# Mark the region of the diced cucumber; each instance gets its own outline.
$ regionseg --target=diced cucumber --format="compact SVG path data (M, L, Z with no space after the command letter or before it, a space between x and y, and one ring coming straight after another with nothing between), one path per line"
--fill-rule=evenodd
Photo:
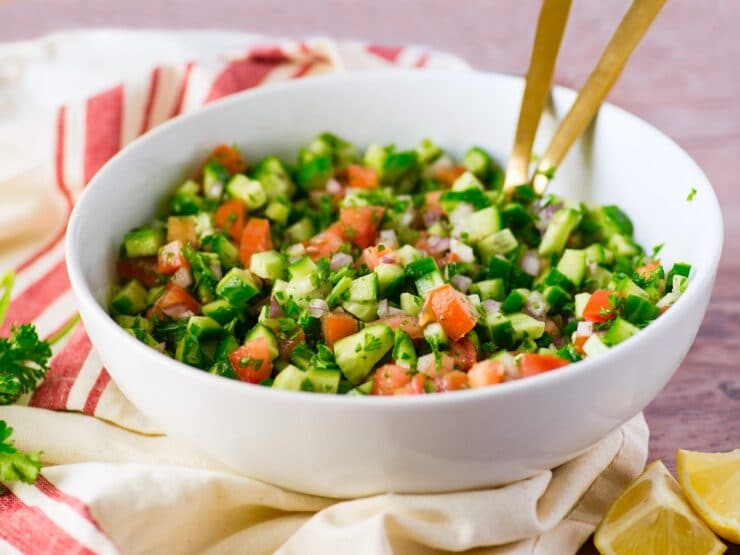
M239 250L225 234L219 232L212 235L208 238L207 243L216 255L218 256L219 260L223 267L228 268L236 266L239 261Z
M372 321L377 319L378 301L366 301L360 302L349 300L347 300L342 303L342 308L357 318L364 322Z
M451 190L457 192L465 191L471 189L484 190L484 186L474 174L470 171L466 171L455 180L452 186Z
M289 363L275 378L272 387L274 388L293 391L299 391L302 389L302 385L306 379L306 372Z
M178 215L192 215L198 213L201 209L203 204L203 200L199 195L200 188L199 184L192 180L188 180L176 190L170 202L170 208L173 214Z
M276 223L283 225L287 222L290 215L290 206L278 200L271 200L265 209L264 213L267 218Z
M599 335L593 334L586 341L583 346L583 350L588 357L594 357L602 354L608 352L609 348L602 340Z
M243 201L248 210L255 210L261 207L266 203L267 197L264 189L259 181L253 180L242 174L237 174L231 178L226 186L227 193L233 198L239 199Z
M179 361L193 366L200 367L203 362L203 354L198 339L194 336L186 332L177 343L175 353L175 359Z
M285 293L296 301L302 303L317 296L319 284L318 275L315 273L300 278L294 279L290 281L285 289Z
M599 265L607 263L606 249L600 243L596 243L589 246L585 249L586 257L586 265Z
M378 300L379 282L378 275L374 272L361 277L354 279L351 284L349 290L349 301L360 303L367 302L373 302Z
M311 367L311 361L314 353L308 347L305 342L303 342L296 346L292 352L290 358L291 362L300 368L300 369L307 370Z
M435 270L415 280L415 285L418 293L422 298L426 297L427 293L433 289L442 285L445 283L439 271Z
M615 291L619 293L624 297L628 297L629 295L633 295L641 297L644 299L649 300L649 294L643 289L636 284L629 277L622 277L612 284Z
M345 300L346 295L349 290L353 280L349 276L344 276L336 283L327 297L326 301L329 307L333 308Z
M237 314L237 311L227 300L219 299L206 304L201 307L202 313L222 325L226 324L235 318Z
M420 169L418 157L415 151L390 152L384 159L381 173L381 177L383 184L392 186L397 190L401 192L408 192L412 190L418 178Z
M317 273L317 267L313 261L307 256L305 256L289 265L288 270L290 276L290 280L296 280Z
M189 318L187 325L187 332L201 340L216 337L218 337L223 334L223 329L216 320L207 316L193 316Z
M529 291L522 289L515 289L510 292L501 305L501 311L506 314L518 312L522 309L529 295Z
M410 245L406 244L396 251L395 252L404 268L413 262L418 260L424 258L424 254L422 252Z
M255 253L252 256L250 264L250 271L259 277L272 281L285 278L286 261L284 257L274 250L269 250Z
M145 310L148 305L147 298L147 290L136 280L131 280L123 286L113 298L111 302L111 306L114 313L121 314L135 315Z
M383 324L373 324L350 336L338 340L334 345L335 360L345 376L354 386L361 383L376 363L392 348L394 340L394 334L390 327Z
M504 281L501 277L492 279L485 280L472 284L470 289L472 293L476 293L480 296L481 300L486 300L490 299L499 301L503 301L506 294L506 289Z
M514 336L516 340L520 340L528 338L535 340L543 336L545 324L543 322L523 313L515 313L507 316L508 321L510 322L514 331Z
M142 330L147 332L151 332L153 328L153 325L151 321L141 316L134 316L123 314L115 316L116 321L121 327L129 329Z
M549 307L549 312L557 312L561 310L563 306L571 300L571 296L566 290L559 286L555 285L551 285L546 287L543 292L543 297Z
M433 322L424 327L424 337L427 342L434 351L440 350L449 344L449 339L443 327L437 322Z
M526 226L533 222L533 217L525 207L521 203L515 202L505 204L502 210L502 216L503 224L507 227L514 227L518 228Z
M271 361L277 358L279 354L277 339L274 332L270 328L263 324L256 324L246 336L245 342L255 339L262 338L266 339L268 347L268 351Z
M308 191L324 188L326 184L333 174L333 163L331 154L314 155L310 154L301 156L296 176L299 184L303 190Z
M629 322L639 327L645 325L659 316L661 310L646 299L636 295L629 295L626 300L624 306L624 318Z
M238 268L232 268L221 280L216 287L216 294L220 297L227 300L232 306L240 307L260 292L261 286L256 277L250 271Z
M287 228L285 232L285 236L287 240L293 243L300 243L309 240L315 233L314 225L311 219L306 217L296 222Z
M295 192L295 186L285 166L281 160L275 156L269 156L261 161L254 170L254 178L261 183L269 200L275 199L281 196L292 197Z
M616 234L631 236L633 232L633 224L627 215L619 208L613 205L608 205L597 208L592 215L598 226L600 238L606 241Z
M416 368L417 356L413 343L408 334L400 329L396 329L394 336L394 344L392 356L396 363L396 364L412 370Z
M545 256L553 254L558 254L562 252L571 233L576 227L580 221L581 217L581 213L577 210L568 208L563 208L554 213L546 229L537 252L541 256Z
M496 255L503 255L508 253L515 249L518 245L518 241L510 229L505 228L484 238L476 244L477 250L483 261L487 263L490 259Z
M433 257L425 256L406 265L406 273L411 279L415 280L439 269Z
M370 395L372 391L373 383L372 379L358 386L353 388L347 392L347 396L363 396Z
M487 236L492 234L501 229L501 217L498 210L494 205L474 212L467 218L454 227L452 233L453 237L459 238L468 243L472 243L479 241Z
M395 293L403 282L405 274L404 268L398 264L387 264L383 263L378 265L373 272L377 275L379 290L379 295L382 297L387 297Z
M215 200L219 200L223 193L225 185L229 178L229 173L219 161L211 159L203 166L203 190L206 198Z
M486 179L492 172L494 165L492 158L485 150L480 147L474 147L467 151L462 160L462 165L470 172L471 172L481 179Z
M577 319L583 319L583 315L585 307L588 303L591 297L590 293L585 292L576 294L574 298L575 308L575 315Z
M638 328L621 317L617 317L612 323L609 329L603 337L603 341L606 345L611 346L618 344L639 332L639 328Z
M557 265L557 270L567 277L575 286L580 286L584 278L586 270L586 259L587 255L585 250L566 249Z
M391 147L387 147L377 144L371 144L366 151L363 160L364 165L380 172L382 171L385 160L393 149Z
M423 301L421 297L412 294L407 292L403 292L400 296L400 305L402 310L407 314L411 316L417 316L421 311Z
M690 274L691 269L691 265L683 262L677 262L679 263L674 263L666 278L666 282L670 291L673 289L674 276L682 276L688 278Z
M624 235L618 233L611 236L607 245L609 249L619 256L629 257L638 255L641 251L640 247L630 238Z
M433 162L440 157L443 153L442 149L434 143L429 138L424 138L416 148L415 150L420 163L424 165L427 165Z
M603 289L607 287L612 280L612 273L608 270L598 265L595 269L587 268L587 276L586 285L590 290Z
M143 228L127 233L124 237L124 246L127 256L131 258L156 255L158 250L164 243L165 237L162 231L149 228Z
M306 379L311 385L313 391L319 393L336 394L338 390L340 380L342 376L341 371L311 368L306 372Z

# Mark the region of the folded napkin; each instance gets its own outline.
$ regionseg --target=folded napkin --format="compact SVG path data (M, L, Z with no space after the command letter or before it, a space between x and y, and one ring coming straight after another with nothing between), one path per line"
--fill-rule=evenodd
M643 468L647 454L648 429L641 414L577 458L553 470L500 488L432 495L387 494L352 500L329 499L288 491L237 474L209 456L168 437L126 400L101 364L82 326L78 323L64 263L63 234L72 205L92 176L112 155L136 137L165 120L235 92L276 81L339 71L409 67L436 67L465 71L469 66L450 55L416 47L399 48L319 39L299 42L235 33L195 32L139 32L108 30L57 34L37 41L0 46L0 231L0 271L15 267L17 278L6 321L0 328L0 335L7 334L12 322L34 322L43 337L71 329L55 347L50 370L35 392L22 398L18 406L0 407L0 417L14 427L17 447L29 451L43 450L45 467L37 484L0 484L0 553L280 553L284 554L477 552L515 554L574 553L590 535L608 505Z

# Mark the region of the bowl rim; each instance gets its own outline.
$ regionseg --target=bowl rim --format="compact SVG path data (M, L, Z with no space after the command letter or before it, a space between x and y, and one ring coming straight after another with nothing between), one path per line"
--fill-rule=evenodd
M84 309L93 313L127 349L135 349L143 356L152 357L152 364L163 365L176 376L189 377L212 387L239 390L243 396L266 395L276 402L307 403L359 408L382 407L402 410L410 406L456 405L506 396L514 397L532 390L547 388L558 382L577 380L581 375L610 367L614 358L632 349L640 349L657 335L662 328L687 316L692 299L701 295L705 288L711 289L721 255L724 238L724 230L720 206L715 192L706 174L683 148L664 133L641 118L611 103L604 102L599 113L613 114L669 143L679 151L701 179L695 186L708 198L710 208L716 215L706 224L714 234L708 267L696 269L691 285L669 311L628 341L615 346L602 356L573 363L557 370L491 387L452 392L443 395L357 396L347 400L344 395L325 395L260 386L246 387L242 382L215 375L178 361L147 346L123 330L95 299L82 273L76 237L92 193L114 168L125 161L129 151L192 119L207 118L209 114L229 106L283 90L299 90L312 87L367 80L449 79L451 74L457 79L485 80L492 79L514 82L523 86L524 78L510 74L458 69L453 70L383 69L331 74L269 84L237 93L167 121L129 143L105 163L85 188L76 202L68 223L65 240L66 263L71 285L82 313ZM553 95L573 99L577 92L567 87L553 86Z

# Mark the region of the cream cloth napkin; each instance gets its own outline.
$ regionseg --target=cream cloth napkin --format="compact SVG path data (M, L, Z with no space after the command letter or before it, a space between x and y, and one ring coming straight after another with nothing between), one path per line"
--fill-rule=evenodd
M468 69L465 63L451 56L418 47L399 48L319 39L299 42L235 33L195 32L139 32L108 30L58 34L32 42L0 46L0 239L0 270L15 268L18 275L3 335L13 321L33 321L45 337L71 324L73 330L57 346L48 377L17 406L0 407L0 417L13 425L18 448L44 451L45 468L38 484L0 484L0 553L206 553L358 554L463 552L521 554L574 553L590 535L608 505L643 468L647 454L648 429L641 414L576 459L553 470L497 489L432 495L381 495L352 500L327 499L288 491L241 476L206 455L165 436L124 398L100 363L82 327L74 324L75 307L64 268L62 236L70 208L92 174L116 151L144 131L173 116L245 88L326 72L401 66Z

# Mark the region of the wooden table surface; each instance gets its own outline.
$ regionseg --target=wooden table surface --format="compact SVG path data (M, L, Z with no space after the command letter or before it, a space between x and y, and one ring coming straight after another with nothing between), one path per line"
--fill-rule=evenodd
M670 0L636 53L610 96L611 101L635 113L666 132L696 159L715 187L722 206L725 228L724 252L711 304L695 345L669 384L645 411L651 430L650 459L662 459L673 469L677 447L700 450L729 450L740 446L740 174L740 40L736 34L740 16L740 3L736 0ZM388 44L422 43L456 53L480 68L521 74L525 71L539 0L229 0L127 0L47 0L0 0L0 41L18 40L65 28L107 26L234 29L297 36L324 34L340 37L357 37ZM556 75L556 82L577 88L583 81L628 3L624 0L601 1L577 0L574 4Z

